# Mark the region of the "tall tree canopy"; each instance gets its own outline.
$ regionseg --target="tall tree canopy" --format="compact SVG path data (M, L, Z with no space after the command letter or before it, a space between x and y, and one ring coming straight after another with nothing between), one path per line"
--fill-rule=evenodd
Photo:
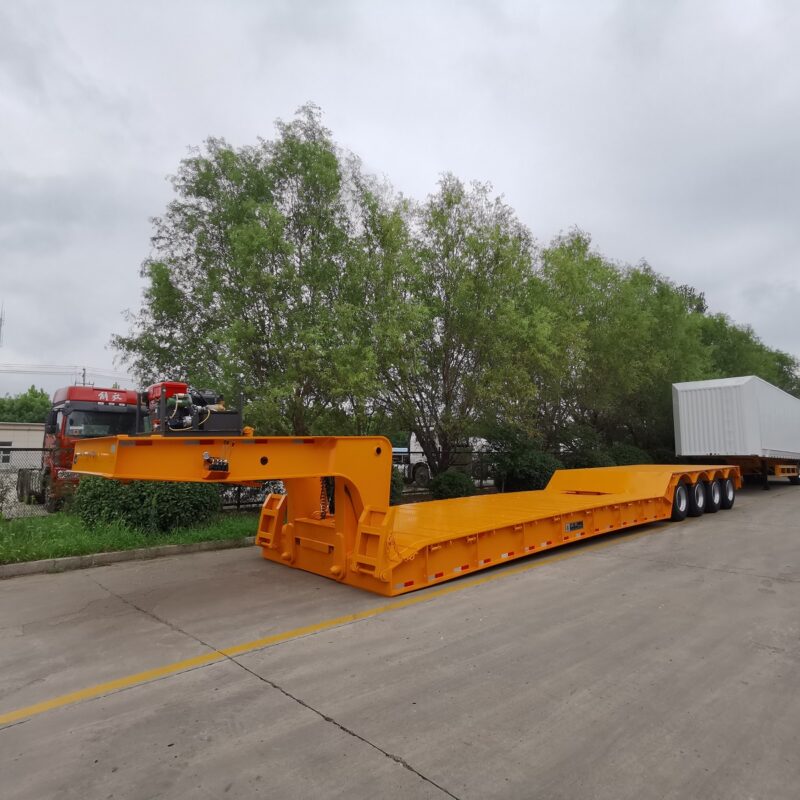
M366 258L370 239L391 225L384 221L373 183L361 174L359 162L338 150L320 121L319 109L306 105L291 123L278 122L276 139L238 149L217 138L183 161L173 183L177 197L156 221L152 255L141 268L148 282L140 312L131 317L131 333L115 337L114 343L142 379L181 375L193 382L225 388L228 393L247 397L249 418L261 428L277 432L308 433L331 411L344 405L363 411L375 390L375 356L365 310L375 299L374 259Z
M402 352L380 351L379 370L386 406L407 427L415 432L430 464L442 470L450 464L454 448L474 434L485 409L508 402L510 385L522 390L515 369L530 321L523 315L527 282L533 279L531 236L504 202L492 197L488 186L476 184L468 187L452 175L444 175L435 194L412 215L409 245L412 255L407 264L406 294L401 322L407 328L407 344ZM526 381L524 391L534 391L533 385Z
M447 173L427 201L415 204L364 172L358 159L336 145L315 106L307 105L290 122L277 122L275 138L239 148L213 138L183 161L173 179L175 198L154 224L151 255L141 267L147 284L139 311L130 315L130 331L112 342L142 381L179 377L244 397L246 420L265 433L324 433L415 432L434 471L448 467L455 449L476 434L532 442L560 457L621 443L653 451L672 446L671 382L754 373L790 392L800 391L797 359L763 345L753 331L707 310L705 298L690 286L677 286L644 264L620 268L592 248L590 236L576 229L540 248L512 209L485 184L467 184Z

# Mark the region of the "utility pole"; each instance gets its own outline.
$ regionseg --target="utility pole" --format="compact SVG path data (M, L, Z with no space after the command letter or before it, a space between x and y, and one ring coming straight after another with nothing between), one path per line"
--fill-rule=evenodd
M82 382L83 386L86 386L86 369L84 366L82 369Z

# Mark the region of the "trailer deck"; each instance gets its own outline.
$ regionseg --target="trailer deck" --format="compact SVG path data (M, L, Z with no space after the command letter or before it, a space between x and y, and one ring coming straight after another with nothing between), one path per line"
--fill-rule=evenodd
M675 516L675 500L697 489L702 499L713 488L717 497L724 482L732 491L742 485L738 469L732 466L647 465L556 471L545 490L463 498L389 507L392 446L383 437L175 437L152 435L95 439L76 445L74 468L78 472L128 480L146 479L233 483L283 479L287 494L270 494L263 504L256 541L264 557L383 595L394 596L577 540ZM323 478L333 478L334 489L331 509Z

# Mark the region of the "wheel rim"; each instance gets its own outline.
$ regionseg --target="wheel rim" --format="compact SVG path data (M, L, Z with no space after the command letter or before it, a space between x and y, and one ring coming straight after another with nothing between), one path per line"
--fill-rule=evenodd
M728 502L732 500L734 495L734 487L732 481L728 479L725 485L725 491Z
M721 501L721 489L719 484L716 480L712 485L712 490L711 494L714 505L718 505Z
M679 512L683 513L687 508L688 502L688 495L684 486L681 485L677 488L676 493L676 505L679 511Z
M703 509L705 506L705 493L704 488L699 481L695 486L694 493L695 491L695 501L696 505L699 509Z

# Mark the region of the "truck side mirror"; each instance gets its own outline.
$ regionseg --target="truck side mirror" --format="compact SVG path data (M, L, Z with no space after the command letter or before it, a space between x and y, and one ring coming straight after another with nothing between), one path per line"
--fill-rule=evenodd
M58 432L57 427L57 411L51 411L48 415L45 425L45 434L55 434Z

